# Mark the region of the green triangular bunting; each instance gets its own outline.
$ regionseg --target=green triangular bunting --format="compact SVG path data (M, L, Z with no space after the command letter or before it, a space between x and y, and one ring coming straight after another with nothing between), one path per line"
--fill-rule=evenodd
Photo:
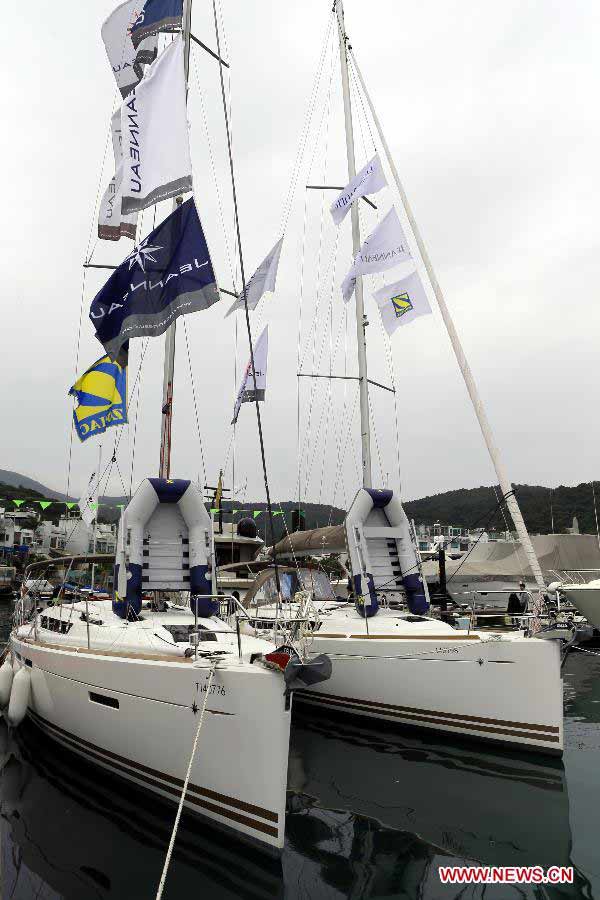
M66 502L66 505L68 509L71 509L77 505L76 502Z
M254 510L253 513L253 518L256 519L262 512L262 510Z
M25 501L26 500L20 499L13 499L12 502L18 507L20 507Z
M38 501L39 504L44 511L48 506L50 506L51 505L52 501Z

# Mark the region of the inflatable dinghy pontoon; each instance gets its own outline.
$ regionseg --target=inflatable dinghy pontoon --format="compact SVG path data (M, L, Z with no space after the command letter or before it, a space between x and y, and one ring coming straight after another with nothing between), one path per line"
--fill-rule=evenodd
M353 586L357 609L363 616L370 617L376 614L379 607L378 595L398 593L405 596L411 613L418 615L427 614L429 607L426 586L421 574L419 560L408 519L400 501L391 490L361 488L358 492L345 519L346 537L352 573Z

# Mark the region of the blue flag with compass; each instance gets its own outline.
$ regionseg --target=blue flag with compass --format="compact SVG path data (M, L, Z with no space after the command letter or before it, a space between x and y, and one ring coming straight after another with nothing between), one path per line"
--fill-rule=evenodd
M96 330L96 336L112 360L125 363L127 341L132 337L161 335L179 316L205 309L219 300L219 291L205 238L193 198L189 198L143 240L113 273L91 304L90 318Z

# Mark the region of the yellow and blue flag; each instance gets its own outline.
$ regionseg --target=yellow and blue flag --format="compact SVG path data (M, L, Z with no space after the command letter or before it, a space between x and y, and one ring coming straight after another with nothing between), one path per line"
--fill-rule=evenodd
M77 381L70 389L69 394L76 397L78 404L73 413L75 427L80 440L84 441L94 435L104 433L108 427L125 424L127 420L127 373L126 366L122 366L105 355L96 361Z

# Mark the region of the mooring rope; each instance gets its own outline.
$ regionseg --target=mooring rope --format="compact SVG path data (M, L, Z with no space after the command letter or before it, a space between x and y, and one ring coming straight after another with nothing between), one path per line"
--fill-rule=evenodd
M215 671L215 666L213 665L210 670L210 674L200 717L184 782L176 816L172 833L158 889L156 896L156 900L160 900L162 896L165 883L170 863L181 816L191 774L192 767L195 756L200 733Z

